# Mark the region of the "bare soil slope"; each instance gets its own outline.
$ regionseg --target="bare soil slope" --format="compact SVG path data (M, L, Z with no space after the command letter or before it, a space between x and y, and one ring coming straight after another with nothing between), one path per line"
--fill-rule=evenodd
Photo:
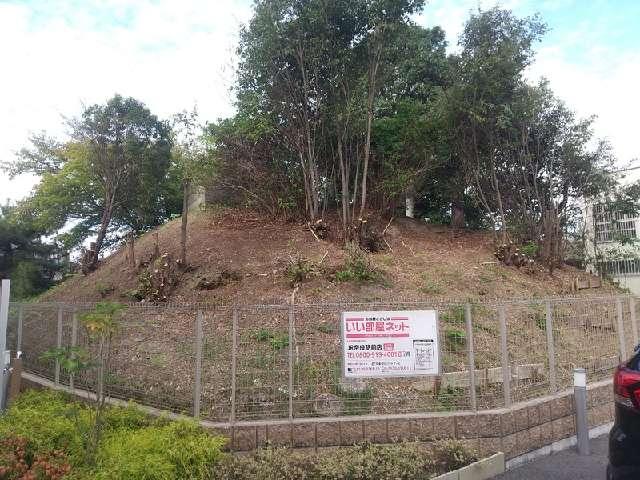
M286 303L293 292L291 276L287 272L293 259L304 258L315 268L301 284L295 296L298 303L357 301L385 301L439 299L507 300L516 297L537 297L570 293L573 279L581 272L572 267L565 267L551 276L540 267L531 272L498 263L493 255L491 237L487 232L454 232L448 227L427 225L417 220L395 219L386 230L385 238L390 248L384 252L371 255L371 264L383 274L381 282L336 282L335 273L343 268L346 255L339 243L317 240L305 224L267 221L250 212L226 211L200 212L191 216L188 234L188 271L179 274L179 280L168 299L173 302L228 304ZM129 301L132 292L139 288L139 269L130 268L125 248L121 248L103 261L98 269L87 276L75 275L43 296L41 300L90 301L104 299ZM179 258L180 240L180 218L157 228L160 253L169 253L173 259ZM135 247L136 260L150 260L154 249L154 234L150 232L137 239ZM215 284L223 272L230 273L232 278L223 278L223 285L203 287L207 282ZM591 294L610 293L614 288L605 286L600 289L584 291Z

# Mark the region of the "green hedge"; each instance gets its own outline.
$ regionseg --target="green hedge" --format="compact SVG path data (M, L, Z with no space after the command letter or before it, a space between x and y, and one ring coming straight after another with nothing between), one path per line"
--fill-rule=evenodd
M222 456L221 450L226 441L224 437L209 435L193 421L176 422L149 416L133 405L126 407L106 407L103 416L103 439L96 453L97 462L95 466L84 464L84 440L89 429L91 410L87 405L71 401L64 395L58 392L33 390L23 393L0 420L0 439L25 439L28 443L31 458L40 455L46 456L53 452L62 451L73 470L66 478L79 480L98 479L121 480L210 479L215 466ZM12 462L0 454L0 471ZM0 474L0 480L14 477L10 474Z
M28 455L21 455L27 459L43 458L53 465L71 466L71 473L63 478L71 480L286 480L424 480L475 461L475 455L457 441L438 442L428 445L408 442L391 445L364 444L316 454L278 448L266 448L249 455L233 455L221 453L227 439L209 434L192 421L174 421L149 416L133 405L126 407L108 407L103 414L104 427L102 440L94 456L95 464L85 465L84 442L90 423L91 410L87 405L71 401L62 394L49 391L30 391L23 394L0 419L0 442L8 440L7 445L27 445ZM23 478L13 469L19 463L15 454L5 455L0 451L0 480ZM58 480L61 476L38 476L38 480ZM21 446L14 451L26 450Z

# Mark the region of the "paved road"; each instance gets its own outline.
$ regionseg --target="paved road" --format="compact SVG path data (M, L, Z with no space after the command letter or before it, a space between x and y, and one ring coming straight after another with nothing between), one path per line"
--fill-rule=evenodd
M495 480L604 480L606 476L606 471L608 448L608 434L591 440L591 455L587 457L579 457L574 447L552 455L540 458L535 461L509 471L495 478Z

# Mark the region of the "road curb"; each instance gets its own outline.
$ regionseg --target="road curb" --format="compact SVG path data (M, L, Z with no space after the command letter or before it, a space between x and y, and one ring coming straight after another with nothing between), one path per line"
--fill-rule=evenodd
M504 453L499 452L491 456L454 471L446 473L431 480L487 480L505 472L505 460Z

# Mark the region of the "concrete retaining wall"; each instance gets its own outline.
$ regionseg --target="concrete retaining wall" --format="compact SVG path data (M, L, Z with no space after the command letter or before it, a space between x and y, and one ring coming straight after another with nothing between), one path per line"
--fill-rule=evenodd
M230 447L237 451L250 451L269 442L273 445L314 449L352 445L359 442L390 443L405 440L416 440L426 442L442 439L459 439L483 456L503 451L507 460L516 457L569 437L575 434L573 392L568 390L553 395L530 401L516 404L509 408L474 412L452 412L396 415L313 418L286 420L239 422L233 425L227 423L201 422L204 427L217 430L231 439ZM612 381L608 380L588 385L588 419L590 427L606 424L613 420ZM48 380L29 374L23 374L24 385L54 388L69 391L68 387L54 385ZM87 392L76 390L69 393L86 398ZM150 413L161 413L154 409L145 407ZM123 403L113 399L111 403Z

